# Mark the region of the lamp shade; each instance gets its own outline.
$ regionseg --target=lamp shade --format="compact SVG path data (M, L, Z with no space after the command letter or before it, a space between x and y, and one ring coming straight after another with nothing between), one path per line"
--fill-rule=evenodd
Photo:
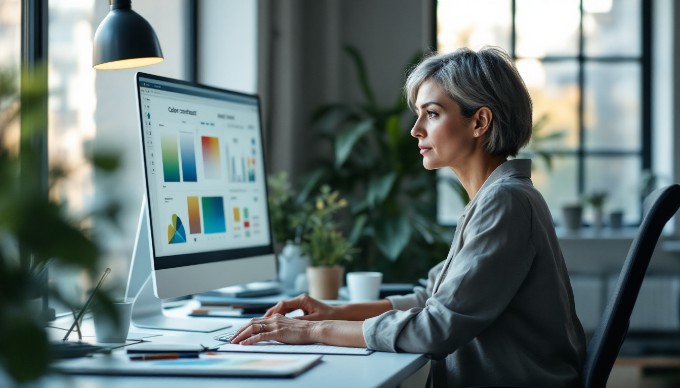
M110 11L98 27L94 35L93 68L100 70L120 69L150 65L163 61L162 51L157 37L151 25L142 17L131 9L131 0L110 0Z

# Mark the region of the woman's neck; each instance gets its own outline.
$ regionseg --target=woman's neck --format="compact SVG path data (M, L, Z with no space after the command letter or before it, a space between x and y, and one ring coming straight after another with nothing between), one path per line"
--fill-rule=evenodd
M473 158L463 166L451 167L465 189L471 201L474 198L484 183L496 168L505 162L507 159L501 156L495 156L484 154L477 158Z

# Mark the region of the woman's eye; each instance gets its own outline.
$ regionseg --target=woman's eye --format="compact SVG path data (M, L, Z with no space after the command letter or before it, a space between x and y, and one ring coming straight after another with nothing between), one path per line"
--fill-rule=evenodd
M428 118L433 118L437 116L437 113L433 111L429 110L425 113L427 113Z

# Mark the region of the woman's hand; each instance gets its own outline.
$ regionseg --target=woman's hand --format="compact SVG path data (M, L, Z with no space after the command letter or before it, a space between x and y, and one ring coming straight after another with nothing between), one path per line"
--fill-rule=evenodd
M272 340L290 344L306 344L319 342L317 334L317 329L323 322L314 322L289 318L280 314L276 313L262 318L254 318L247 324L239 329L229 343L236 344L248 345L263 341Z
M299 344L322 343L329 345L356 347L367 347L363 335L362 322L340 321L312 321L289 318L277 313L267 317L253 319L247 324L239 329L229 342L233 344L250 345L258 342L271 340L289 344Z
M281 314L284 315L295 310L300 309L304 312L304 316L295 318L301 320L316 321L334 319L342 319L336 315L338 315L337 309L321 302L305 294L301 294L295 298L279 302L265 313L263 318L271 317L277 314Z

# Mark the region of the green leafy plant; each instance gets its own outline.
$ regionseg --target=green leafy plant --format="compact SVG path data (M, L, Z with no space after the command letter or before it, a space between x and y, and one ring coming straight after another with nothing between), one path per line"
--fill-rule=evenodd
M282 171L275 174L271 174L267 177L268 191L268 202L270 213L270 221L273 235L276 243L282 246L289 241L299 241L302 231L302 225L312 207L306 201L306 197L298 194L289 179L288 172Z
M347 239L339 228L336 219L337 213L348 205L347 199L341 198L338 191L331 191L329 186L325 185L321 187L319 195L314 200L314 204L305 221L301 244L302 251L310 260L311 266L329 266L342 265L351 261L353 256L357 251L352 241Z
M17 87L17 75L0 69L0 212L0 367L17 383L32 381L46 373L53 356L49 349L42 307L42 298L49 294L54 299L75 308L80 305L81 300L71 300L48 286L46 269L50 263L85 271L93 278L98 275L97 267L100 250L88 231L82 228L83 220L69 219L62 204L50 200L47 194L50 188L68 175L66 170L58 166L49 170L50 186L44 188L44 178L35 173L44 159L34 140L46 130L46 69L41 67L22 75L21 91ZM95 167L110 171L117 167L117 157L102 156L92 160ZM104 293L97 293L97 302L110 313L112 319L116 318L110 298ZM12 146L9 137L10 127L19 120L21 124L19 143ZM101 209L101 214L115 214L111 207Z
M436 174L423 168L416 140L409 135L414 119L408 108L400 86L395 88L399 94L391 105L384 107L379 104L370 85L362 56L354 47L344 47L345 51L354 66L364 101L360 103L333 104L321 106L313 116L312 122L319 132L322 141L330 142L334 151L332 157L319 161L319 166L313 173L319 184L327 184L338 189L352 204L350 208L353 223L350 238L357 241L362 251L363 260L356 263L357 267L376 269L382 271L388 281L404 280L413 281L424 274L431 265L445 257L449 239L448 232L436 223ZM412 67L421 56L416 54L407 66Z
M609 194L605 191L593 191L592 193L586 194L584 198L585 202L594 208L601 209L604 205Z

